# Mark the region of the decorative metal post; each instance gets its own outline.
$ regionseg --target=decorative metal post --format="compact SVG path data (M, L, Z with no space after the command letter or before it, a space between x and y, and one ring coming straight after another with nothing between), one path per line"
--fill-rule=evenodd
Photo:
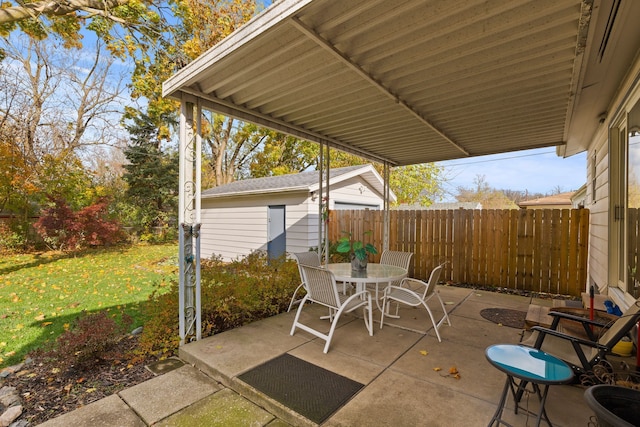
M183 99L181 105L180 128L179 211L179 314L180 344L185 344L188 339L201 339L200 272L200 199L201 165L201 106L190 100ZM196 122L196 128L194 132L194 109L197 105Z
M319 210L318 233L318 250L320 259L325 265L329 263L329 233L327 220L328 220L330 201L330 181L329 177L330 169L330 145L325 143L320 143L319 160L318 158L319 187L318 191L319 195Z
M389 163L385 161L383 168L383 210L384 208L383 216L383 250L388 250L390 242L389 241L389 230L390 226L389 211L390 187L389 188L390 176L390 168Z

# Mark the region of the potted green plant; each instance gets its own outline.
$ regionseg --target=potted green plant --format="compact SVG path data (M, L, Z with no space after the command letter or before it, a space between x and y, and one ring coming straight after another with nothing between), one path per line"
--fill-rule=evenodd
M350 258L352 269L358 271L366 270L368 259L368 254L377 254L378 252L376 248L370 243L365 243L361 240L352 240L352 233L344 232L346 235L339 239L336 251L340 253L348 253ZM371 230L364 233L365 234L372 234Z

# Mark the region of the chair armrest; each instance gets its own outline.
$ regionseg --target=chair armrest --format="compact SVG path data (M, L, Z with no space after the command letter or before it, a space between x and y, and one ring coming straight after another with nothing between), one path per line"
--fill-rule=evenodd
M389 287L393 287L400 288L406 290L413 291L411 292L416 292L415 290L408 287L405 287L405 284L410 284L408 283L416 284L422 286L422 288L424 288L428 286L428 284L421 280L412 278L403 278L400 283L399 286L387 286Z
M566 334L552 329L546 328L539 326L535 326L531 328L532 331L536 331L540 334L536 340L534 347L538 349L541 347L545 335L550 335L573 342L578 344L587 346L601 350L609 351L609 347L606 346L594 341L585 340L585 339Z
M600 321L594 320L589 319L584 317L562 312L554 311L552 310L547 314L556 318L565 319L574 321L589 325L591 325L605 328L609 328L612 323L604 323Z

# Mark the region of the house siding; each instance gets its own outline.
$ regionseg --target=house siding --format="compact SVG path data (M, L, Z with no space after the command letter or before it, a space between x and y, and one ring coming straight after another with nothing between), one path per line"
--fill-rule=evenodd
M591 215L588 272L589 280L585 289L592 285L596 285L601 292L605 292L605 287L609 284L607 263L609 252L608 244L609 240L609 178L608 133L607 126L602 125L595 137L587 157L588 161L587 170L587 182L591 183L587 189L587 206L590 210Z
M587 206L591 213L588 272L589 281L587 285L596 284L601 291L609 294L619 304L625 308L632 299L629 294L620 297L620 293L610 291L617 287L617 275L613 251L611 237L614 232L616 224L613 217L615 196L618 190L610 175L616 172L611 166L611 162L619 161L611 155L609 130L621 119L622 115L629 111L638 101L639 92L636 77L640 72L640 59L636 58L625 80L620 87L620 91L612 101L608 111L612 112L598 130L594 136L588 148L587 183Z

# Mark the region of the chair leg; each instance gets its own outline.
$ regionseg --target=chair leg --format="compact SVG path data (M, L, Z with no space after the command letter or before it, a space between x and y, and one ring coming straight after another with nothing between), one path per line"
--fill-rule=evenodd
M308 297L306 294L301 301L297 310L296 313L292 326L290 333L291 336L293 336L296 328L297 327L300 315Z
M437 297L442 309L444 314L442 319L438 322L438 327L441 325L444 320L446 320L448 325L451 326L451 322L447 312L444 304L437 291L436 290L435 294Z
M367 296L368 301L368 305L363 308L363 315L366 327L367 327L370 336L373 336L373 330L372 309L372 305L371 296L369 293ZM367 319L367 311L368 313L368 322Z
M381 312L380 327L381 330L383 327L384 321L385 311L388 310L388 298L387 298L383 296L383 304Z
M438 341L441 342L441 338L439 332L438 327L431 311L425 302L422 302L422 305L425 307L434 327L434 328Z

